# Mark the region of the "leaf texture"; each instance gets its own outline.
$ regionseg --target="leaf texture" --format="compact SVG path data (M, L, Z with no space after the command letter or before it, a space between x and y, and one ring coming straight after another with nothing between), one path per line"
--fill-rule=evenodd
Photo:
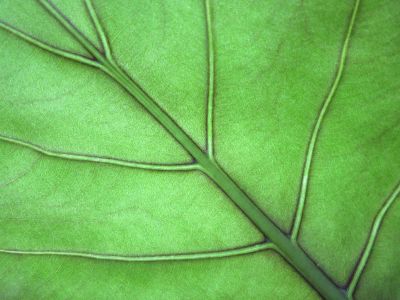
M400 5L396 0L312 1L193 1L17 0L0 1L0 297L7 299L88 299L130 298L145 299L319 299L395 299L400 297L399 223L400 163L399 33ZM271 225L259 228L264 221ZM287 240L290 250L283 249ZM307 259L309 266L300 266Z

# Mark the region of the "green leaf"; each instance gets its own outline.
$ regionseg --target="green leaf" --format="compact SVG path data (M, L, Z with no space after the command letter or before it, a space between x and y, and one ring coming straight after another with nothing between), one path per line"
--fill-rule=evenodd
M0 1L0 297L7 299L88 299L205 299L319 299L395 299L400 297L400 266L398 240L400 224L400 154L399 46L400 4L397 0L309 1L195 1L17 0Z

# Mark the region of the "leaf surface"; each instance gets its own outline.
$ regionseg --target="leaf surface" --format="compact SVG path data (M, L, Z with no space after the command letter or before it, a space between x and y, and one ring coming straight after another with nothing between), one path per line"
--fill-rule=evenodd
M399 297L399 209L400 149L399 88L400 65L399 4L396 0L314 1L124 1L4 1L0 2L0 229L0 295L10 299L49 298L125 298L134 296L140 299L242 299L270 297L276 299L311 299L321 297L290 258L231 201L231 195L204 168L177 136L136 99L120 75L115 78L96 65L102 63L86 45L90 45L129 76L178 124L197 147L219 165L264 213L285 233L295 246L299 245L337 288L347 291L345 297L360 299L392 299ZM46 3L61 13L87 42L81 43L52 14Z

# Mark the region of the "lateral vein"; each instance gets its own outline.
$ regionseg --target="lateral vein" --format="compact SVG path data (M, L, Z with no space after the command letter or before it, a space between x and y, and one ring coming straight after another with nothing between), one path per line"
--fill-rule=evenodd
M28 34L8 24L3 21L0 21L0 28L2 28L10 33L35 46L49 52L62 57L81 63L94 67L98 68L101 66L97 62L90 59L82 55L76 54L59 48L43 42Z
M125 160L109 157L91 155L65 152L48 149L39 145L24 141L16 138L0 135L0 140L11 143L28 148L35 151L47 156L59 158L69 160L79 161L83 161L107 164L120 166L139 169L159 171L191 171L198 170L197 164L162 164L139 162Z
M92 0L85 0L85 4L89 13L92 22L95 27L96 32L99 36L102 47L103 47L106 58L110 60L111 62L113 59L111 53L111 48L106 34L97 15L96 11L93 5Z
M386 216L388 211L400 194L400 181L393 191L386 200L383 205L378 212L373 222L371 230L365 247L363 251L360 259L356 267L352 278L348 286L348 298L352 299L355 289L366 266L372 252L373 247L376 241L377 237L385 216Z
M214 129L213 118L214 102L215 94L214 96L215 78L215 55L213 34L212 23L212 16L211 9L210 0L205 0L206 28L206 32L208 60L208 74L207 89L208 87L207 96L207 119L206 123L207 133L207 148L208 154L212 159L214 156L214 140L213 133Z
M328 94L323 103L314 126L312 132L308 146L301 180L301 184L297 207L291 233L291 240L296 241L298 237L304 212L304 208L308 189L311 167L316 145L319 135L321 127L330 105L341 80L346 62L350 39L354 25L360 2L360 0L355 0L355 4L351 16L341 52L338 66L333 84Z
M0 253L23 255L44 256L65 256L86 258L90 259L109 260L115 261L138 262L176 261L224 258L254 253L266 250L271 250L275 247L270 243L262 243L260 244L245 246L238 248L219 251L214 251L194 253L169 254L159 255L124 256L122 255L102 254L79 252L61 251L39 250L26 250L4 249L0 249Z

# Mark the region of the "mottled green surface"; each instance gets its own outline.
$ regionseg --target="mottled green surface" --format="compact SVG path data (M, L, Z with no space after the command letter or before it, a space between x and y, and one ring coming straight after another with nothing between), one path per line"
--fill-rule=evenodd
M385 201L395 190L400 178L400 2L396 0L360 0L345 59L340 59L356 1L278 1L246 1L210 0L214 63L214 143L216 160L239 185L283 231L290 233L296 209L305 156L315 121L335 79L340 80L320 129L313 157L305 206L298 242L334 282L345 288L368 239L374 219ZM44 51L0 27L0 250L65 252L125 256L212 252L260 243L264 237L218 187L200 171L156 171L57 157L61 153L125 161L164 164L190 163L192 158L123 88L101 71ZM179 261L131 262L65 256L0 253L0 299L312 299L320 297L293 268L272 249L240 256ZM92 0L109 39L114 59L205 151L209 71L209 60L205 5L202 1ZM396 299L400 297L399 199L395 199L383 222L365 269L354 294L356 299ZM2 0L0 4L0 20L53 46L89 57L89 53L35 0ZM82 0L52 2L100 49L100 43Z

